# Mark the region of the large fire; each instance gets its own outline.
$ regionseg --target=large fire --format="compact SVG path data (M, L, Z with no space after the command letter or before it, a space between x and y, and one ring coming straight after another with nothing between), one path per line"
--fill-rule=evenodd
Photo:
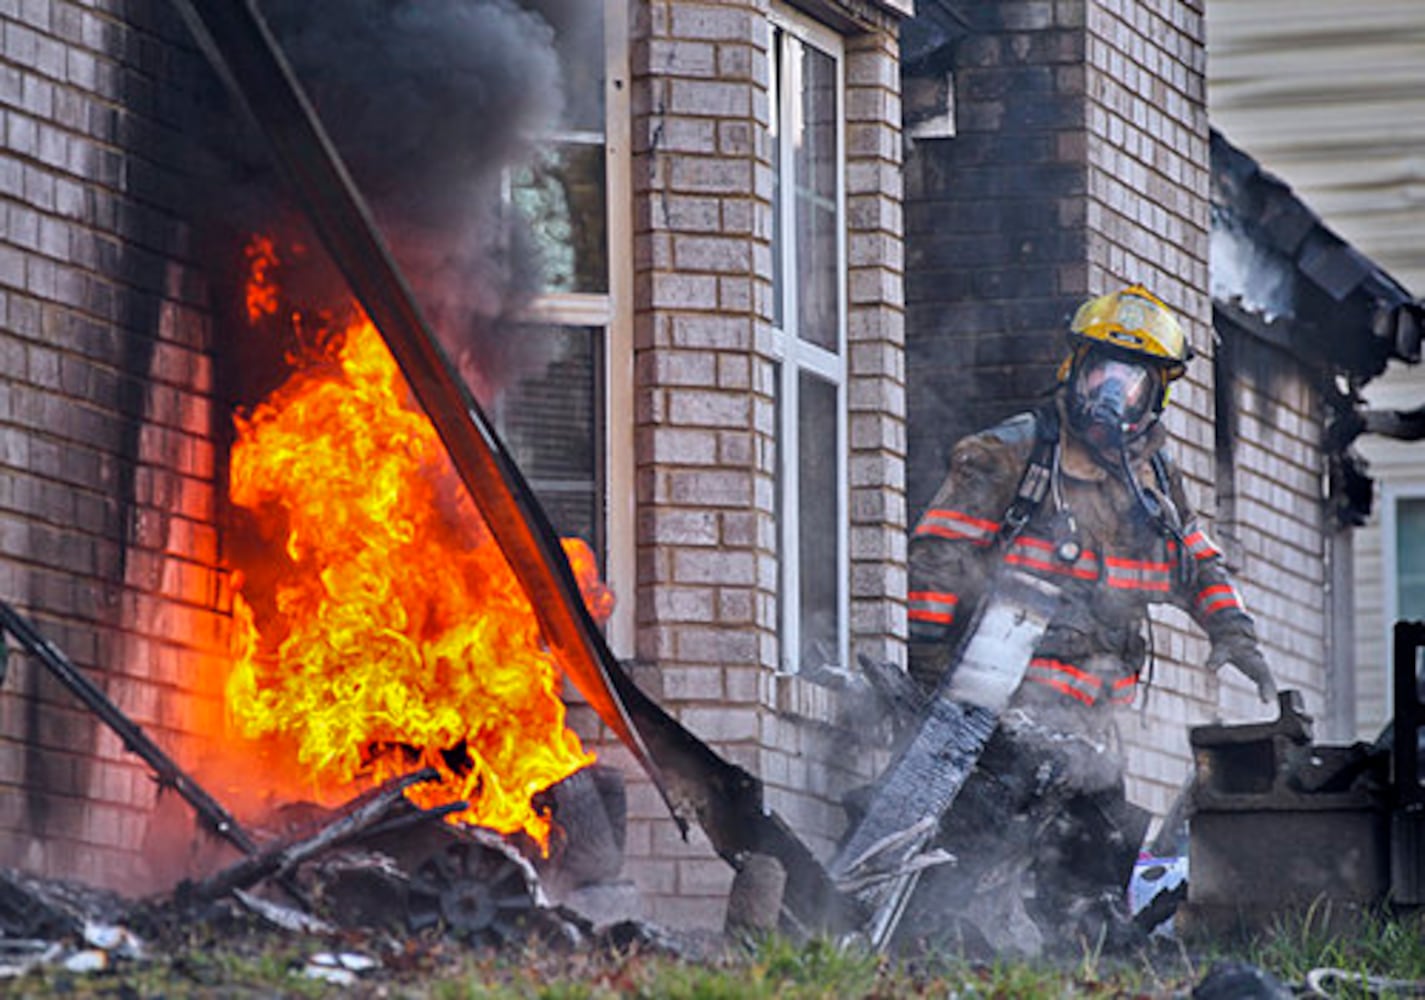
M548 843L549 819L531 807L531 797L594 760L566 724L557 666L542 647L537 622L528 601L456 476L429 420L418 408L376 328L353 306L351 320L312 337L285 383L249 414L239 416L231 460L231 500L260 524L270 550L234 568L235 662L225 690L230 721L242 738L289 747L311 794L326 799L426 764L438 768L446 780L409 793L422 806L466 799L471 808L453 818ZM278 312L273 244L256 239L249 248L248 316L253 323ZM592 552L579 540L565 540L564 546L594 617L607 616L613 597L599 582Z

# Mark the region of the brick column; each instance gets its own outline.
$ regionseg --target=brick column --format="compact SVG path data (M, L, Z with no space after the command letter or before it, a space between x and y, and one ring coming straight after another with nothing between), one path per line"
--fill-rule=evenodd
M1175 387L1165 421L1173 435L1172 455L1184 471L1190 501L1209 518L1215 514L1213 436L1214 416L1210 287L1208 274L1210 153L1205 90L1205 28L1201 1L1145 0L1132 4L1090 2L1086 8L1085 45L1087 136L1087 291L1096 293L1130 280L1144 282L1176 312L1199 356ZM1125 716L1122 727L1130 752L1130 793L1137 802L1160 813L1167 809L1188 770L1187 728L1217 713L1218 680L1202 668L1208 645L1184 614L1165 610L1155 616L1156 676L1146 712Z
M908 496L912 521L918 516L944 475L950 447L956 439L1031 406L1052 384L1063 349L1064 321L1088 288L1085 255L1084 11L1082 3L1043 3L1036 0L981 0L956 7L974 27L953 49L954 135L916 142L907 166L907 349L913 363L909 376Z
M905 406L903 245L899 62L894 24L884 31L852 36L846 43L848 287L848 346L850 446L851 586L853 652L899 663L904 662L906 553L904 475L905 449Z
M755 769L761 679L777 663L773 371L767 351L770 308L771 171L767 137L769 72L764 1L709 3L656 0L637 6L633 59L638 609L637 656L659 668L651 679L666 707L728 758ZM698 831L691 845L683 844L659 803L630 830L631 841L645 837L656 860L641 869L658 919L707 925L718 923L732 870L711 855Z

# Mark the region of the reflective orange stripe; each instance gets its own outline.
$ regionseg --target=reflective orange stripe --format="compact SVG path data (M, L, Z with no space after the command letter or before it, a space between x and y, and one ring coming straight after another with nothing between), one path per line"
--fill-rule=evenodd
M940 624L951 624L954 619L958 596L952 593L928 591L912 591L907 594L910 605L907 616L913 621L929 622Z
M1107 581L1108 585L1115 588L1166 592L1171 589L1171 564L1155 561L1133 560L1114 557L1105 557L1104 562L1108 568Z
M1230 584L1217 584L1203 589L1196 597L1204 615L1209 615L1227 609L1242 609L1240 599Z
M1096 689L1102 685L1101 679L1074 666L1055 659L1043 658L1035 658L1031 660L1030 666L1064 673L1081 683Z
M1068 695L1087 705L1093 705L1102 684L1100 679L1073 666L1054 659L1035 658L1030 661L1026 679Z
M1193 556L1201 561L1221 556L1221 552L1203 530L1197 529L1187 535L1184 540Z
M1028 679L1072 697L1088 705L1093 705L1094 697L1074 688L1066 682L1052 678L1042 678L1030 676Z
M980 544L988 544L999 531L999 523L971 516L960 511L945 509L931 509L926 512L916 530L915 534L936 536L954 540L965 540Z
M1124 703L1131 702L1135 696L1138 679L1136 675L1129 675L1113 682L1112 687L1113 693L1112 700L1117 703Z
M1049 574L1070 576L1078 579L1097 580L1099 573L1098 556L1088 551L1081 552L1075 562L1067 564L1058 560L1054 553L1054 545L1046 540L1030 536L1020 536L1015 541L1003 560L1008 564L1021 566Z

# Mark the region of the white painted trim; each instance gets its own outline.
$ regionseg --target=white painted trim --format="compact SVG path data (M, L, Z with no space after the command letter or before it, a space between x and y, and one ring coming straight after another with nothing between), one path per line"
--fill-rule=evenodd
M783 175L780 213L783 328L772 328L772 354L780 361L778 446L781 489L779 536L780 572L780 668L793 674L800 669L800 523L798 503L799 445L799 375L804 370L835 384L837 391L836 435L839 446L837 460L837 616L838 620L837 657L842 668L849 664L850 643L849 426L847 404L849 367L847 359L847 270L845 178L847 156L845 131L846 107L844 39L829 28L774 2L768 16L769 58L773 60L771 101L778 121ZM798 306L795 248L796 194L784 178L791 175L790 102L782 103L781 81L776 72L777 54L771 50L775 29L781 29L786 35L831 57L835 62L837 111L836 134L838 165L836 186L838 327L834 352L804 340L785 328L795 325Z
M614 320L615 311L610 295L579 293L560 292L543 294L520 312L519 319L526 322L589 327L606 327Z
M629 41L628 0L605 0L606 235L609 251L609 287L605 345L605 456L606 578L617 599L614 612L606 628L612 651L619 657L632 658L635 649L636 603L634 450L633 305L633 231Z

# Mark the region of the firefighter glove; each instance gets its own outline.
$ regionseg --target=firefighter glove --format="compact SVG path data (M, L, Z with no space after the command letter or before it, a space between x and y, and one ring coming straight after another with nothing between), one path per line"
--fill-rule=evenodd
M1218 636L1213 639L1212 648L1207 662L1210 669L1217 671L1223 666L1229 663L1255 684L1260 700L1265 703L1272 703L1277 697L1277 688L1269 667L1254 636L1239 632Z

